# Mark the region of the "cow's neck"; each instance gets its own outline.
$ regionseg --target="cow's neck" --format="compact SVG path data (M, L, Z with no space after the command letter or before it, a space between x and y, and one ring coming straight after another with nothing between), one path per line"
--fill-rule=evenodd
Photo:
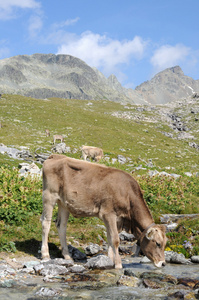
M142 232L154 222L153 218L147 206L145 206L141 209L135 210L135 213L133 214L132 225L132 231L136 238L137 239L139 239Z

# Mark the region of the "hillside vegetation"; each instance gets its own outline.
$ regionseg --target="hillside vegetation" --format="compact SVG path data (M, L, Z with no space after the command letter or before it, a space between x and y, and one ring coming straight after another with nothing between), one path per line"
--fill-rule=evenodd
M133 175L139 183L144 192L144 196L157 223L161 214L170 213L199 213L199 202L198 149L190 147L189 140L177 138L178 133L172 130L169 121L164 119L165 107L157 107L153 109L144 109L135 105L125 106L115 102L105 101L70 100L53 98L44 100L24 97L17 95L3 95L0 101L0 119L2 126L0 130L0 143L17 148L27 147L33 155L35 151L45 153L50 153L53 146L53 134L63 134L65 144L71 148L72 152L65 154L75 158L81 158L80 146L85 145L91 145L103 148L106 157L101 163L123 169ZM20 161L12 159L6 155L0 154L1 171L0 176L0 232L1 236L0 249L9 251L26 249L27 241L32 239L36 244L36 249L41 238L41 226L39 222L39 217L41 213L41 178L36 182L31 179L19 178L17 171L12 170L13 166L17 167ZM95 226L96 220L78 221L70 217L69 235L74 238L82 242L92 240L98 242L98 234ZM176 114L180 115L184 122L188 122L196 144L199 140L199 134L196 121L198 114L197 110L198 102L192 104L188 109L187 105L173 108ZM195 254L198 254L199 244L198 237L199 224L196 222L191 224L193 232L187 239L191 236ZM156 176L152 177L148 175L149 169L181 175L178 179L168 176ZM172 235L169 245L177 243L182 244L181 237ZM121 155L128 159L125 164L111 161ZM52 228L50 239L54 243L60 245ZM46 138L45 129L50 129L51 136ZM189 113L191 109L197 111L194 115ZM187 172L191 173L192 177L186 176ZM173 138L168 136L172 132ZM186 231L182 237L186 236Z

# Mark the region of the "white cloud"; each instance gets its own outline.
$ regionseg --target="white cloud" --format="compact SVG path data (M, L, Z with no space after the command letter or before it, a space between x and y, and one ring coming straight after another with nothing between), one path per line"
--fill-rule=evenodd
M190 48L180 44L178 44L174 46L169 45L165 45L156 50L150 61L151 63L154 67L156 72L160 71L165 69L176 65L180 63L185 61L190 52Z
M15 18L17 13L18 9L38 9L40 8L40 4L38 1L32 0L0 0L0 19L7 20L5 19Z
M52 26L52 30L56 30L62 28L66 26L70 26L73 25L79 21L79 17L78 17L74 19L68 19L62 22L58 23L54 23Z
M32 15L29 20L29 26L28 28L30 37L33 38L39 33L42 28L43 24L43 22L40 16L38 15Z
M141 38L137 36L132 40L128 40L120 41L111 39L104 35L95 34L89 31L83 33L80 37L76 36L73 36L72 39L68 39L63 42L58 48L57 54L69 54L77 57L81 59L91 66L101 69L105 74L111 73L116 69L118 65L125 64L130 64L131 60L136 59L141 59L144 53L145 48L147 43Z

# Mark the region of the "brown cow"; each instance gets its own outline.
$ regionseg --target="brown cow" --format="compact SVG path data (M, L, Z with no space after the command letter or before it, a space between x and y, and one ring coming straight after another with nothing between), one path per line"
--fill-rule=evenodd
M60 140L61 144L63 141L64 140L62 135L53 135L53 142L55 145L56 140Z
M86 157L91 158L97 162L98 161L102 158L104 154L103 155L103 150L101 148L90 146L82 146L81 150L82 152L83 159L85 160L88 158Z
M116 268L122 268L121 259L119 255L118 248L120 242L118 232L124 229L128 232L133 233L139 242L142 252L154 263L157 268L165 265L164 249L166 244L165 227L162 225L156 225L141 192L139 185L131 175L123 171L113 168L67 157L63 155L53 154L43 163L43 212L41 220L42 222L42 246L41 251L43 259L49 258L48 239L48 235L51 223L53 208L58 202L58 216L56 224L58 229L63 255L65 259L70 259L66 239L66 227L70 212L74 217L98 217L104 221L107 230L108 250L108 255L114 263Z
M50 136L50 132L47 128L45 131L47 137Z

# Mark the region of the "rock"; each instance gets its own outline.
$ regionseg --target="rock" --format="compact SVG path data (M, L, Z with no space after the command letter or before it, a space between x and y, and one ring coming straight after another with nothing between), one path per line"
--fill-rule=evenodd
M51 259L43 263L45 265L49 264L53 265L51 264L64 266L66 267L70 267L74 265L74 263L71 258L71 261L70 259L58 258L54 258L56 259Z
M114 264L110 258L104 255L99 255L97 256L92 258L88 260L89 261L85 264L85 268L86 267L90 269L110 269L114 267Z
M40 273L43 268L44 270L45 265L44 267L44 264L40 263L40 264L34 266L33 269L34 269L36 274L39 274Z
M25 176L32 175L30 176L35 176L35 175L40 177L41 175L42 177L42 170L40 170L40 169L35 163L29 164L25 163L21 163L20 165L19 163L19 169L20 167L19 173L20 175Z
M170 224L166 224L167 231L170 231L175 229L178 225L177 223L172 223Z
M55 153L62 154L68 152L69 148L70 147L67 147L65 143L60 143L55 145L54 145L51 150L51 151Z
M83 266L79 265L75 265L69 268L69 272L74 273L81 273L85 271L87 269Z
M119 163L121 164L125 164L127 161L127 159L122 155L118 155L117 158Z
M46 287L42 287L39 291L35 293L36 296L43 297L53 297L58 296L61 292L61 290L59 289L55 289Z
M114 164L118 161L117 160L116 158L112 158L112 164Z
M134 287L138 287L140 283L140 280L136 277L132 277L131 275L131 277L124 275L122 275L117 282L117 285L123 286Z
M39 274L43 276L49 276L51 277L59 275L65 275L69 273L69 270L64 266L51 264L48 264L44 265L44 268L40 270Z
M119 252L122 254L129 255L135 254L136 250L136 244L134 248L134 246L121 246L120 244L119 248Z
M142 257L140 261L141 265L143 263L152 263L151 260L150 260L145 256L143 258Z
M132 268L128 268L124 269L124 275L128 276L132 276L135 277L134 269Z
M0 277L3 276L12 275L16 274L16 273L15 269L14 269L4 261L0 261Z
M153 281L167 282L168 283L174 284L176 285L178 281L176 277L162 273L156 272L146 272L142 273L140 277L143 279L149 279Z
M144 286L148 288L155 289L159 289L164 287L164 284L160 282L153 281L149 279L144 279L143 282Z
M182 290L183 291L178 291L174 293L168 295L167 299L169 300L172 299L178 300L179 299L186 299L184 297L186 292Z
M199 263L199 255L195 256L192 256L191 258L191 262L195 263Z
M70 256L75 260L73 261L86 261L87 259L87 258L86 254L80 251L76 248L71 245L68 245L68 248Z
M179 264L189 264L191 263L189 259L186 259L184 255L181 253L177 253L173 251L165 251L165 258L166 262L174 263Z
M90 243L90 244L85 247L85 251L86 255L90 255L88 256L94 255L100 252L101 250L100 246L97 244Z
M185 278L179 278L178 280L178 284L184 285L189 287L193 289L194 288L198 285L199 287L199 280L195 279Z
M199 216L199 214L162 214L160 217L160 222L164 224L169 224L179 221L177 220L185 219L189 219L198 218Z
M132 234L130 234L124 231L123 231L119 233L119 237L121 241L135 241L135 236Z
M192 177L194 175L190 172L185 172L184 174L189 177Z

